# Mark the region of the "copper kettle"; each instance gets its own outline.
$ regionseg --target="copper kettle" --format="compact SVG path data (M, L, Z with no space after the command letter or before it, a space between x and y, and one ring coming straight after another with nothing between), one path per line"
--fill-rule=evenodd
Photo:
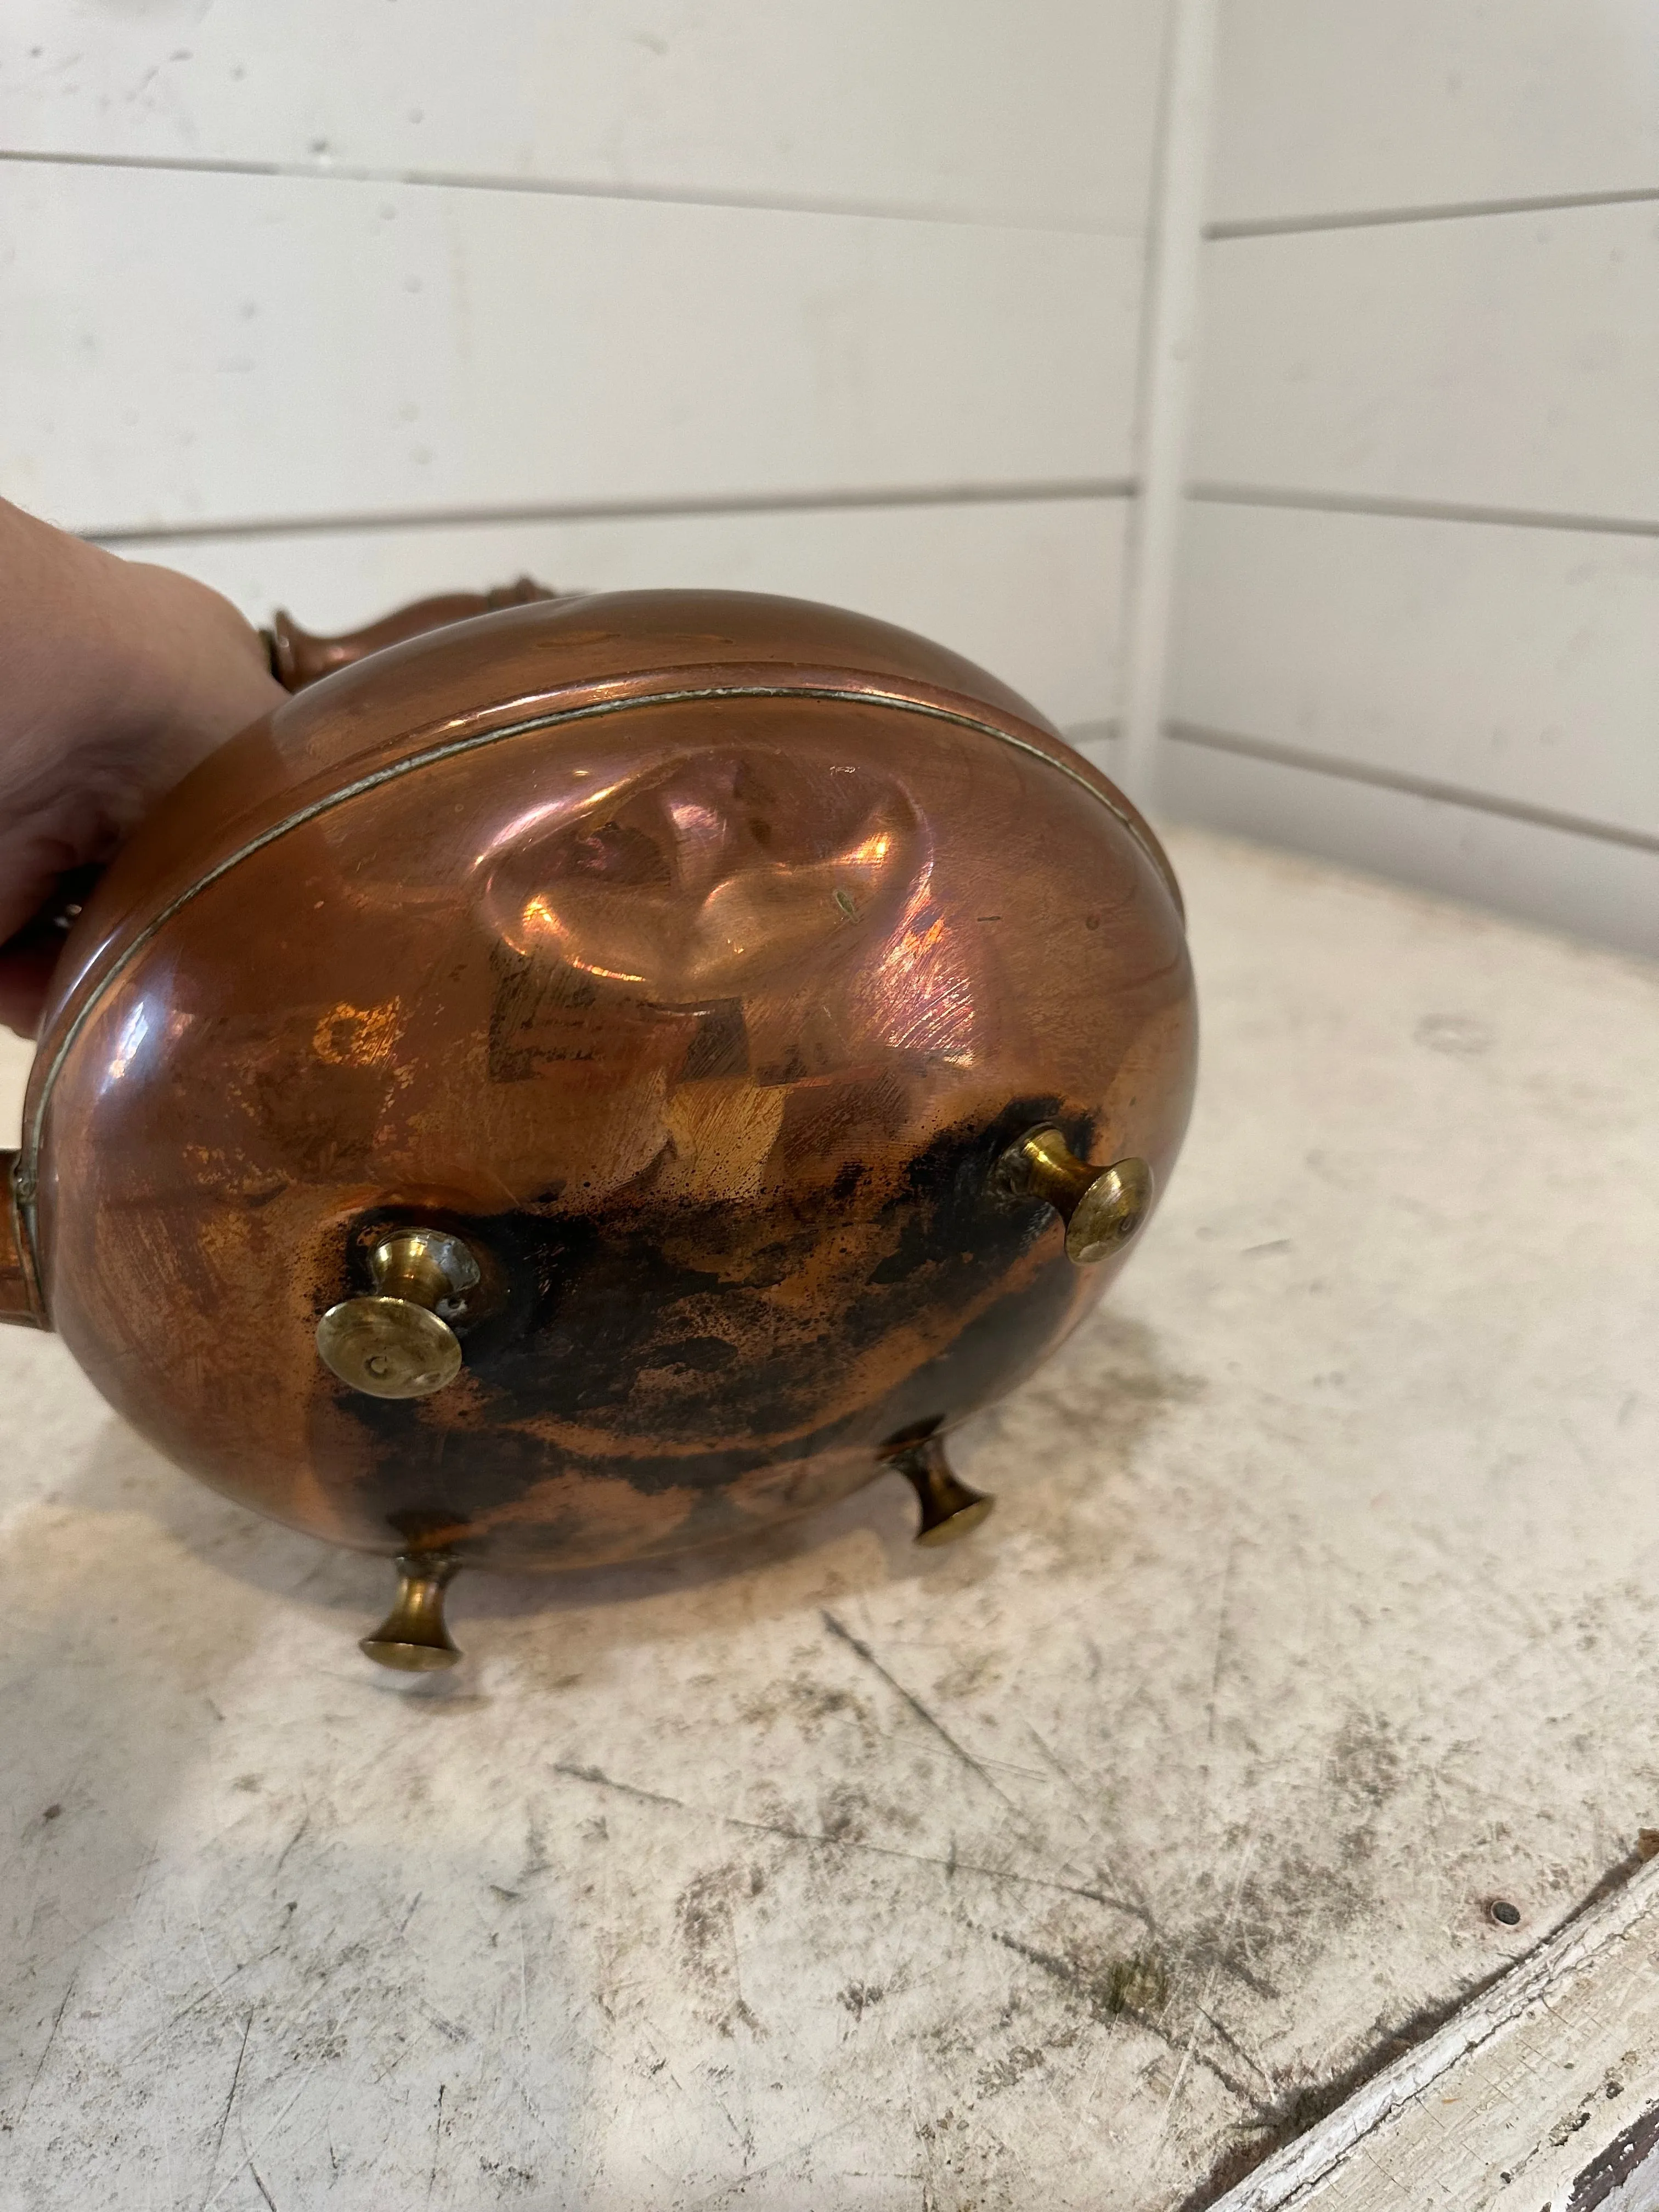
M28 1092L0 1256L3 1317L57 1330L112 1407L184 1469L287 1525L398 1560L398 1602L364 1650L404 1668L451 1664L442 1590L459 1565L542 1569L638 1559L715 1541L830 1502L890 1468L915 1485L924 1543L960 1534L990 1509L947 1465L950 1430L1026 1376L1100 1296L1150 1214L1182 1138L1194 1078L1196 1018L1178 889L1156 838L1128 803L1019 697L955 655L872 619L759 594L665 591L555 599L526 584L485 599L430 601L352 639L314 640L279 617L272 665L296 696L205 762L161 805L95 886L68 937Z

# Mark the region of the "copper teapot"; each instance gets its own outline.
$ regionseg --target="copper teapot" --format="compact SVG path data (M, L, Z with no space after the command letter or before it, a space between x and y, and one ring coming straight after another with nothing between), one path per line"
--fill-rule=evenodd
M1098 1298L1150 1215L1182 1138L1194 1073L1195 1009L1177 884L1146 822L1030 705L956 655L874 620L782 598L687 590L555 598L532 586L426 603L350 639L314 639L279 617L272 665L295 696L204 763L157 808L90 893L65 942L28 1091L0 1253L3 1318L56 1329L107 1401L160 1450L216 1489L297 1529L398 1560L398 1601L364 1650L408 1669L453 1663L442 1592L458 1566L547 1569L642 1559L726 1539L830 1502L890 1468L915 1486L925 1544L961 1534L990 1510L949 1468L950 1430L1027 1376Z

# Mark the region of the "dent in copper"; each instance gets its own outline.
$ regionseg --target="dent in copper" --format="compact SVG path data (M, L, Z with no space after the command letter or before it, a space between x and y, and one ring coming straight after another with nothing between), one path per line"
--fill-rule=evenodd
M1079 1161L1146 1160L1161 1191L1185 1127L1196 1034L1182 917L1166 861L1127 802L994 678L904 633L833 611L737 594L643 592L527 606L403 644L311 688L199 769L115 864L77 927L26 1110L26 1170L40 1178L33 1227L51 1316L101 1390L156 1444L205 1480L294 1526L374 1551L536 1568L639 1557L727 1537L842 1495L1018 1383L1082 1316L1121 1262L1074 1268L1054 1207L999 1182L998 1161L1030 1130L1055 1128ZM319 1317L373 1287L371 1255L410 1228L459 1237L482 1270L455 1382L401 1402L352 1391L316 1357Z

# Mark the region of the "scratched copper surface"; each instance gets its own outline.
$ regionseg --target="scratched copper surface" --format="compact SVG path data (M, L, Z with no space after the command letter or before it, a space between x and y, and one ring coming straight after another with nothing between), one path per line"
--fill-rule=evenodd
M1449 2002L1550 1926L1656 1817L1659 1686L1659 1405L1652 1384L1659 1189L1659 978L1651 969L1307 866L1188 836L1176 841L1208 1014L1206 1075L1182 1176L1119 1290L1031 1383L964 1432L963 1471L1002 1490L998 1516L954 1554L909 1548L910 1505L892 1480L741 1553L548 1583L463 1577L453 1606L468 1667L413 1692L364 1668L353 1642L381 1597L378 1565L271 1526L178 1476L107 1414L55 1344L13 1331L0 1344L9 1444L0 1570L5 1994L0 2200L8 2209L431 2207L872 2207L874 2212L1164 2212L1422 2007ZM1522 1909L1512 1931L1486 1915L1494 1894ZM1542 1171L1574 1132L1571 1176Z

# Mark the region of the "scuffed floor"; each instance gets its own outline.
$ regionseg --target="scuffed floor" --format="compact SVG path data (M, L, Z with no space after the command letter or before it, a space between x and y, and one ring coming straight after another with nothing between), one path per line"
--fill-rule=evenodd
M1021 1395L963 1439L962 1472L1001 1499L988 1528L957 1552L915 1553L898 1481L742 1557L561 1584L459 1583L451 1612L467 1668L413 1684L376 1674L354 1649L386 1595L382 1569L267 1527L177 1476L117 1425L50 1340L0 1340L6 1454L0 1693L4 1950L0 2203L18 2212L657 2207L1127 2212L1189 2202L1382 2043L1536 1942L1659 1817L1659 971L1297 862L1188 835L1174 842L1191 905L1206 1037L1198 1119L1168 1201L1113 1302Z

